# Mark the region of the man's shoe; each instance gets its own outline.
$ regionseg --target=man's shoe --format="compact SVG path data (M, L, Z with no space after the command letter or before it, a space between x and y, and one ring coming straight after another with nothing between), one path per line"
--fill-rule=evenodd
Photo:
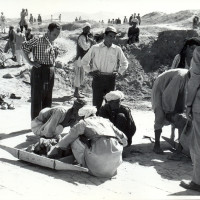
M192 181L188 182L184 181L181 181L180 186L186 189L194 190L200 192L200 185L197 184Z
M84 98L84 96L79 94L80 93L74 93L74 97L79 98Z

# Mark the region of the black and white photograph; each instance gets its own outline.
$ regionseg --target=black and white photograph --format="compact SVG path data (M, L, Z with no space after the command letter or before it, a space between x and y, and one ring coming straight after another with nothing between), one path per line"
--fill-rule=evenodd
M200 3L196 0L68 0L0 0L0 188L0 200L33 200L37 199L58 200L62 199L79 200L150 200L200 199L200 32Z

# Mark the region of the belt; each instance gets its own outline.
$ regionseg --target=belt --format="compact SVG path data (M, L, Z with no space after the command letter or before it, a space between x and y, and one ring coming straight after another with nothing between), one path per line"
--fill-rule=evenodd
M111 76L114 74L112 73L104 72L100 72L100 75Z

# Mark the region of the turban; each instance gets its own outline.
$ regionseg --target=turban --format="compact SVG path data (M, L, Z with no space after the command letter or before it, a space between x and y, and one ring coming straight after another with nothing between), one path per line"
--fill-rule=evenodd
M79 108L78 115L85 118L86 118L90 116L91 115L96 114L97 110L98 109L94 106L91 106L87 105L85 106L80 109Z
M106 94L105 99L108 101L116 100L121 99L119 100L124 99L124 95L121 91L117 90L116 91L112 91Z
M87 22L83 25L83 28L88 27L92 28L91 27L91 24Z

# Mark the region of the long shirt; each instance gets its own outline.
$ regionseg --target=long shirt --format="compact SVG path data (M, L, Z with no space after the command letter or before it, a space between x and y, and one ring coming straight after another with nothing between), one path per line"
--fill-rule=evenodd
M157 108L161 109L166 113L171 113L175 111L179 113L183 112L185 107L185 87L188 80L188 70L186 69L176 68L178 69L172 69L165 72L158 76L158 77L154 83L152 91L152 107L154 111Z
M65 122L65 127L68 126L72 126L75 122L75 116L73 116L73 112L72 108L70 108L63 106L55 106L57 107L49 108L45 108L41 110L39 114L31 123L31 128L34 134L37 135L44 135L50 137L52 137L54 134L57 126L60 125L64 126L63 123L64 120Z
M123 147L127 145L127 138L125 134L118 129L107 119L98 116L94 116L92 117L87 118L83 120L82 120L70 129L69 133L63 137L61 141L58 144L58 146L64 149L67 149L71 143L75 141L79 136L84 135L86 138L91 139L92 139L99 136L106 136L119 137L123 143Z
M113 73L114 71L118 71L121 75L128 67L128 62L122 50L119 46L113 44L108 48L103 42L92 46L82 59L81 62L82 65L85 71L88 73L92 71L99 70L100 72L109 73ZM91 63L92 61L92 65Z
M21 33L16 33L15 36L16 50L20 50L21 48L22 43L26 40L25 37L25 35L24 34L20 32Z

